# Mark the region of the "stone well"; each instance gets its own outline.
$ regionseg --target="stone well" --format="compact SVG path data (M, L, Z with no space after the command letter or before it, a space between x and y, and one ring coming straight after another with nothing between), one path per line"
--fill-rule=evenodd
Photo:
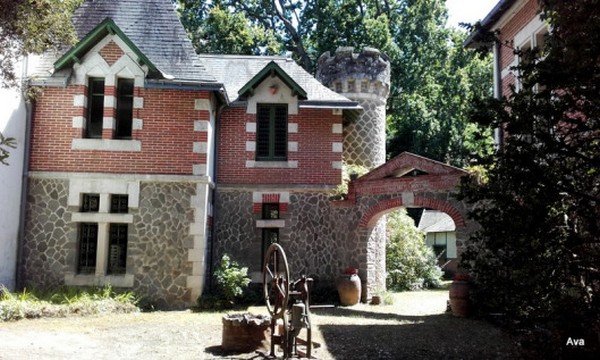
M267 315L254 315L249 313L241 314L228 314L222 317L222 323L223 327L222 334L222 342L221 346L223 351L228 352L249 352L260 349L265 350L269 349L270 329L271 317Z

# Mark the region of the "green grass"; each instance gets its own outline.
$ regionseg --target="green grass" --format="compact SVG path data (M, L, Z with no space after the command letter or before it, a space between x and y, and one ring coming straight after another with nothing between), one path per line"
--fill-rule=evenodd
M110 313L126 313L139 311L137 304L138 300L133 292L115 292L111 285L98 288L92 288L84 290L76 288L63 288L53 292L39 292L23 290L22 292L11 293L5 287L0 287L0 321L11 321L29 318L54 317L65 317L71 315L92 315Z

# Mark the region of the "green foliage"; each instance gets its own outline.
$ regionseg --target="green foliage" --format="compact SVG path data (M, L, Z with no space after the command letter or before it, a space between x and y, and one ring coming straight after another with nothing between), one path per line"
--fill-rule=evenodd
M437 260L431 248L425 245L425 235L415 227L414 222L406 213L406 209L401 209L387 215L388 242L386 248L387 287L393 291L413 290L440 286L441 282L442 271L437 264Z
M59 1L49 0L0 0L0 85L5 86L17 86L14 65L19 57L25 54L33 53L38 54L50 48L57 48L62 45L72 45L76 39L70 18L74 10L81 4L82 0L63 0Z
M7 160L9 156L9 152L6 148L16 148L16 139L15 139L11 137L5 137L1 132L0 135L0 164L4 165L8 165L8 164Z
M111 285L100 288L92 288L88 290L73 288L65 288L58 291L44 294L36 294L27 290L17 293L11 293L5 287L0 287L0 321L10 321L28 318L53 317L63 317L71 315L89 315L109 313L125 313L138 311L137 305L138 299L133 292L115 292Z
M369 169L363 166L354 164L346 164L345 161L342 165L342 177L341 182L336 188L333 193L332 197L336 199L342 199L347 197L348 191L348 185L351 179L351 176L355 176L359 177L367 173Z
M242 296L246 287L248 286L251 281L247 275L248 268L244 267L240 267L237 262L231 260L229 256L226 253L222 258L220 263L214 274L219 289L219 293L224 300L230 304L234 304L236 300Z
M502 150L486 161L494 166L487 171L488 182L464 179L461 189L462 198L475 205L470 216L483 227L471 239L462 264L471 271L476 286L471 293L474 304L482 314L501 313L512 323L526 329L520 332L531 336L522 342L537 352L537 358L561 356L567 358L564 345L568 337L585 338L586 351L600 351L597 335L600 325L600 220L600 92L598 60L600 56L600 11L595 1L583 0L578 2L542 1L543 15L549 18L553 31L547 42L548 47L518 54L525 60L516 71L520 75L521 89L500 100L489 100L474 119L492 127L502 126L508 133ZM548 341L549 336L559 340Z

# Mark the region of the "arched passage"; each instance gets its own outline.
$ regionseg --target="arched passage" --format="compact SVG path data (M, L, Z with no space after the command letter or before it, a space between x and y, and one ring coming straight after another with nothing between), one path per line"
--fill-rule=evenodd
M420 207L433 209L442 211L449 215L453 220L457 227L464 227L465 225L464 217L458 209L451 204L445 201L433 198L416 196L412 202L405 204L402 198L399 197L383 200L372 206L365 211L359 223L359 227L373 228L381 216L399 207Z
M353 208L352 213L359 216L355 220L347 223L354 227L353 237L346 242L354 244L344 254L345 258L358 265L366 289L363 293L363 300L368 299L375 290L385 288L385 263L386 223L384 215L398 208L421 208L437 210L446 214L453 220L455 227L455 245L457 257L460 258L460 254L466 245L465 242L473 228L473 221L468 221L464 204L453 198L462 177L469 174L465 171L440 162L409 153L403 153L361 177L350 182L347 200L334 206L341 208Z

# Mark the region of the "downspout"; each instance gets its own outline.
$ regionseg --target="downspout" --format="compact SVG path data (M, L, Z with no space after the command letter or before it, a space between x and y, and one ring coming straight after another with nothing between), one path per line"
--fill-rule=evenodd
M218 213L216 205L216 192L218 185L217 181L218 173L218 148L219 130L220 118L223 110L227 105L225 101L218 108L215 117L214 142L214 146L213 173L214 177L213 181L215 185L212 189L212 217L211 236L211 240L208 245L209 259L207 275L207 282L209 291L212 292L213 290L214 250L214 243L216 239L216 226Z
M17 261L15 275L15 286L18 291L22 290L24 286L23 271L23 258L25 238L25 230L27 202L30 156L31 130L33 114L33 102L30 100L25 98L23 94L22 95L25 101L26 115L24 146L24 153L21 194L19 214L19 223L17 243ZM28 57L24 56L22 78L24 83L26 78L28 69Z
M494 87L494 97L499 100L503 99L502 98L502 86L501 65L500 52L501 48L501 44L499 41L495 41L493 51L493 71L494 79L493 77ZM498 150L502 151L504 140L504 133L501 123L494 131L494 139L497 145Z

